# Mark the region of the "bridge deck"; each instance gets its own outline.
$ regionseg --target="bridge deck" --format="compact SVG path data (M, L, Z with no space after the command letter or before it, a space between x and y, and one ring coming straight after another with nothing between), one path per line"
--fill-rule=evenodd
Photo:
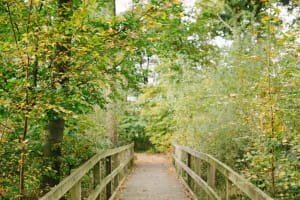
M185 190L183 185L177 179L173 168L169 160L165 155L159 154L137 154L136 168L132 175L130 176L118 195L114 200L190 200L186 191Z

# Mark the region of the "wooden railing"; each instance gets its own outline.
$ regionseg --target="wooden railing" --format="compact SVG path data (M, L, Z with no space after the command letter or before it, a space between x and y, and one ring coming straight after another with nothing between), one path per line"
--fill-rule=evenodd
M190 191L194 198L195 199L201 199L198 197L203 197L203 193L209 199L215 199L219 200L224 199L228 200L237 199L247 199L249 198L255 200L272 200L272 198L256 187L229 167L224 164L210 155L196 151L187 147L182 146L172 143L173 151L173 164L179 177L180 177L185 185Z
M92 172L93 186L93 190L88 192L89 194L85 199L91 200L95 200L104 199L109 200L113 199L118 189L132 168L134 160L134 149L133 151L134 144L123 146L118 148L106 150L99 152L78 168L74 170L72 170L71 174L67 177L44 196L39 199L42 200L58 200L63 197L69 196L71 200L81 200L82 198L81 184L83 177L87 175L90 171Z

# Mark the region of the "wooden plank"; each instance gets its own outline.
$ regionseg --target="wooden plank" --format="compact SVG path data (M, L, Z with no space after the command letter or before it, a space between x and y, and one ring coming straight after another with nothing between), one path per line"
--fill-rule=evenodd
M205 161L211 165L215 166L217 169L219 171L226 177L243 192L249 197L254 200L273 200L272 198L255 186L240 175L234 171L229 167L218 160L212 156L211 155L196 151L187 147L181 146L178 145L173 143L173 144L176 148L181 149L200 159Z
M40 198L40 200L57 200L59 199L73 187L76 183L80 181L83 176L91 169L95 166L94 165L102 159L115 154L123 151L132 147L134 145L132 144L124 146L114 149L101 151L95 155L82 165L71 173L68 177L67 177L50 191L47 194Z
M81 200L81 181L80 181L76 183L71 189L71 200Z
M208 166L207 181L208 185L212 187L213 188L215 188L216 180L216 167L214 165L210 165Z
M226 200L230 200L231 192L232 188L232 184L230 180L226 179Z
M92 191L88 198L88 200L95 200L97 197L110 181L120 172L130 163L133 158L133 156L131 157L121 164L109 175L102 180L101 184L100 184L96 187L94 191Z
M191 154L188 153L187 156L187 164L188 168L192 169L191 168ZM192 179L190 175L188 173L187 176L187 183L191 189L192 183Z
M189 191L193 198L193 200L198 200L198 199L197 195L194 193L195 192L191 190L191 189L185 181L181 176L178 176L187 190Z
M105 163L106 169L106 176L110 175L112 170L112 157L110 156L106 158L106 165ZM106 186L106 199L109 199L112 193L112 178L109 183Z
M173 156L174 160L176 161L179 166L183 169L194 179L196 183L200 185L203 189L210 197L214 199L221 200L221 199L218 195L206 182L187 166L181 161L179 159L178 160L174 154Z
M100 161L94 166L93 171L93 181L94 179L93 184L94 190L99 183L100 185L101 177L101 167L100 162L102 161ZM96 200L100 200L100 196L99 195L96 199Z
M112 195L109 200L113 200L120 189L120 188L124 182L126 180L127 176L124 176L120 182L118 186ZM128 174L126 175L130 174L130 172L133 168L132 167ZM132 156L132 161L134 159L134 156ZM131 161L128 161L128 163L131 162ZM121 170L120 171L121 173Z

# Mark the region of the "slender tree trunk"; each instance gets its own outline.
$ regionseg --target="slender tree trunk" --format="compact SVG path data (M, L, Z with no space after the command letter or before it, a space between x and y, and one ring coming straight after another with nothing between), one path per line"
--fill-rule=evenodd
M117 106L115 102L111 102L108 104L107 111L107 116L106 120L107 132L111 140L113 146L114 145L118 142L117 124L116 110L116 106Z
M113 145L117 144L118 140L117 125L117 102L111 101L108 104L107 108L106 125L108 136L110 137L112 144ZM116 4L115 0L111 0L111 9L112 17L116 16ZM116 86L114 83L110 86L113 88L107 93L110 94Z

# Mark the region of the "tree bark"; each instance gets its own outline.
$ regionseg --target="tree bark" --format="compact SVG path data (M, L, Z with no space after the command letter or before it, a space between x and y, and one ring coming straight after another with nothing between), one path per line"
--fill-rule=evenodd
M59 118L50 121L48 126L47 129L47 133L44 147L43 151L44 155L45 158L49 158L49 162L53 162L52 167L53 171L54 169L57 175L61 174L60 173L60 164L61 148L61 144L63 140L64 126L65 122L64 119ZM42 184L42 188L52 187L56 185L59 181L57 177L48 176L44 175L46 176L43 176Z

